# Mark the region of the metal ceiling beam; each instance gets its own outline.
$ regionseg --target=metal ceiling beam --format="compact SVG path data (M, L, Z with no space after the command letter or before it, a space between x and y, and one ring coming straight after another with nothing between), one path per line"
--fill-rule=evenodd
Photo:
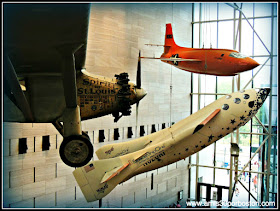
M235 4L229 3L225 3L228 5L241 12L244 17L248 23L249 25L252 29L263 45L271 57L271 53L266 46L255 30L254 28L249 21L243 12L242 9L241 9Z
M268 57L268 58L265 62L260 68L248 82L243 88L242 90L244 90L250 83L250 82L254 81L253 80L257 75L260 71L265 65L269 60L271 57Z

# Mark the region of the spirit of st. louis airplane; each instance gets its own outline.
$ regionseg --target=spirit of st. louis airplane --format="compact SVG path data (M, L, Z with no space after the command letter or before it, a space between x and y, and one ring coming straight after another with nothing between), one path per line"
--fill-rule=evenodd
M4 122L37 123L52 123L64 138L59 150L61 158L65 164L74 167L82 166L88 163L93 155L93 147L87 134L81 130L81 120L89 119L111 114L115 117L115 123L122 116L128 116L131 112L131 105L139 102L146 94L145 90L141 88L140 58L138 60L137 81L136 85L130 82L127 73L116 74L114 78L107 78L91 74L85 71L86 48L90 9L90 4L21 4L5 3L3 8L4 14L3 24L4 32L4 94ZM95 72L88 68L88 72Z
M87 201L89 202L101 199L108 194L119 184L127 180L136 175L174 163L191 155L199 151L244 125L255 115L266 99L270 91L269 87L268 88L254 89L245 90L226 95L186 118L171 126L162 130L140 138L126 142L106 145L98 149L96 153L99 160L89 162L88 164L73 171L76 180Z
M235 50L224 49L204 48L190 48L178 46L175 42L173 36L172 27L170 23L166 24L165 45L146 44L153 46L164 46L164 53L159 58L151 57L142 57L140 58L153 59L159 59L163 62L170 64L180 69L191 72L196 73L212 75L221 76L233 76L239 73L249 70L253 69L259 65L256 61L251 58L241 54Z

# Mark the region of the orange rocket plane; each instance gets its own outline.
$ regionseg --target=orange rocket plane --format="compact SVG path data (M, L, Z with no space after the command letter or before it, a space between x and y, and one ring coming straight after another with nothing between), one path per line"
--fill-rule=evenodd
M164 47L164 52L160 58L150 57L142 57L140 58L155 59L159 59L180 69L191 72L210 75L223 76L233 76L239 73L249 70L253 69L259 65L256 61L248 57L241 54L235 50L224 49L204 48L190 48L178 46L175 42L173 36L172 27L169 22L166 26L165 42ZM162 45L146 44L149 45L160 46Z

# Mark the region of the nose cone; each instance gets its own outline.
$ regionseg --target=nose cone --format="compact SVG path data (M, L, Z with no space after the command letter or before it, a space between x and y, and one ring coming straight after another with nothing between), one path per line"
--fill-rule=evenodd
M249 69L254 69L256 67L260 65L260 64L251 58L246 59L248 60L247 63L248 69L251 70Z
M271 90L270 88L259 88L261 89L256 89L256 90L258 94L261 98L261 99L265 100L269 94Z
M259 88L261 89L256 89L257 94L257 98L254 104L256 106L256 110L258 110L262 105L267 98L271 90L269 89L271 88Z
M139 101L147 95L147 92L142 88L138 89L137 87L136 90L136 101L138 102Z
M268 96L271 90L270 88L264 88L267 94Z

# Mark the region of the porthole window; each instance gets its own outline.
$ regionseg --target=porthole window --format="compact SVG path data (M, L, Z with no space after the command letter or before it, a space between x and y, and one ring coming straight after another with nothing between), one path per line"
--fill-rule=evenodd
M248 104L249 107L252 108L253 108L254 105L254 101L250 101Z
M231 97L231 95L227 95L226 98L226 99L230 99Z
M229 106L228 104L224 104L222 107L223 110L228 110Z
M244 94L243 97L245 99L249 99L251 97L247 94Z
M238 104L242 101L238 98L235 98L234 101L234 103Z

